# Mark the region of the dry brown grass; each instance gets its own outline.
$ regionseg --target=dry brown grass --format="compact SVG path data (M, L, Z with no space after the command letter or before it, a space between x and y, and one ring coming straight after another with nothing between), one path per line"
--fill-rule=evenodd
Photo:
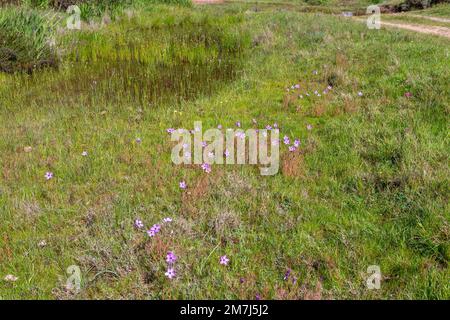
M282 155L281 162L281 170L283 175L289 177L300 177L304 176L305 170L306 170L304 162L304 153L298 150L294 152L289 152Z

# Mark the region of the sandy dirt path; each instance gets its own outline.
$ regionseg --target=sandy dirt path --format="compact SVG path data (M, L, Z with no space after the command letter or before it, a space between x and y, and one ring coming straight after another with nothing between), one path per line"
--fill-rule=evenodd
M413 24L400 23L392 22L388 22L381 20L381 24L382 26L393 27L412 31L427 34L435 35L450 38L450 28L438 26L421 25ZM357 20L366 23L366 19L355 18L355 20Z

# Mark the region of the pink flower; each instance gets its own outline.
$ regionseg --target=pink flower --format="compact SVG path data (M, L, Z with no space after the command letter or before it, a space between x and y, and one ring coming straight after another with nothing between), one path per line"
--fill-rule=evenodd
M241 127L241 125L240 121L238 121L234 124L238 127Z
M165 131L167 131L167 133L171 134L172 133L176 130L172 128L169 128Z
M290 144L290 140L288 136L284 136L283 141L285 145L289 145Z
M148 230L146 231L149 237L154 237L155 236L155 232L152 230Z
M296 150L296 147L294 146L289 146L289 151L292 152Z
M174 268L168 268L167 272L164 274L170 279L171 279L175 277L176 276L176 272L175 272Z
M136 219L135 222L135 227L139 229L143 228L144 226L143 222L139 219Z
M309 130L309 131L313 129L313 126L311 124L307 124L307 130Z
M412 97L412 93L411 92L407 92L403 95L407 98L408 98Z
M187 185L185 181L181 181L179 184L179 187L182 189L186 189L187 187Z
M364 95L363 94L360 90L358 93L358 97L359 95L360 97Z
M177 258L177 256L171 251L169 251L166 257L166 261L170 264L172 264L176 262Z
M49 180L53 178L53 173L51 172L46 172L45 177L46 180Z
M295 139L294 141L294 145L297 149L300 145L300 140L299 139Z
M164 218L163 221L164 223L168 223L173 221L172 218L168 217Z
M229 260L226 255L222 256L220 258L220 264L223 265L228 265L229 261Z
M203 172L210 173L211 171L211 166L207 163L203 163L201 166L201 168L205 171Z

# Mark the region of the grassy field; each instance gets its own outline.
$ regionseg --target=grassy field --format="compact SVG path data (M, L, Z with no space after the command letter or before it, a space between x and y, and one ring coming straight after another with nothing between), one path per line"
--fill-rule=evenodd
M56 45L61 62L57 68L38 69L30 73L0 74L0 297L6 299L449 299L450 216L449 205L449 139L448 135L450 43L449 39L397 30L370 30L362 23L323 13L305 13L287 9L255 10L253 4L229 3L222 5L184 7L142 4L107 25L95 24L80 31L65 30L56 34ZM279 174L263 178L256 167L213 165L210 173L203 172L199 166L179 166L171 163L172 144L167 128L193 128L195 121L202 121L203 128L233 128L238 120L246 128L278 124L281 136L301 139L299 151L290 152L282 145ZM66 288L67 268L73 264L81 269L81 291ZM366 283L369 265L379 265L382 275L380 290L368 290ZM174 279L166 278L166 256L170 250L177 256ZM156 237L149 237L145 230L169 217L174 221L164 223ZM143 220L145 228L135 228L135 219ZM225 254L230 260L227 266L218 262ZM16 281L2 280L7 274L17 277ZM186 190L178 187L181 180L187 183ZM300 90L289 89L299 83Z

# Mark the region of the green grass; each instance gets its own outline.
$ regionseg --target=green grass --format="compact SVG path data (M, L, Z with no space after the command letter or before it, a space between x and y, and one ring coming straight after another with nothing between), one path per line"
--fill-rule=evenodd
M57 65L57 60L56 51L54 47L55 38L54 31L54 26L57 22L55 18L49 14L42 16L40 12L34 10L24 9L17 9L13 7L6 7L0 10L0 70L4 72L31 71L42 65Z
M415 14L419 14L428 16L432 16L446 18L450 19L450 4L441 3L430 8L423 10L414 11Z
M186 7L150 6L101 29L61 34L62 64L58 70L47 69L31 74L0 74L0 215L0 277L11 273L19 278L15 283L0 281L0 296L5 299L104 298L176 299L223 298L253 299L257 293L264 299L290 299L318 297L337 299L450 299L448 260L450 255L448 167L449 40L397 30L368 30L363 24L331 15L273 10L255 11L243 4ZM284 146L281 170L276 176L262 177L254 166L214 166L209 176L196 167L178 167L170 162L171 143L166 128L192 128L194 120L202 120L204 128L217 126L232 127L238 119L248 129L255 117L259 127L278 122L282 135L301 138L301 152L289 156ZM132 227L137 217L149 226L168 216L175 220L152 239ZM66 268L78 264L82 273L82 290L77 295L65 289ZM333 84L333 90L321 97L298 99L285 89L298 82L310 92ZM383 277L380 290L366 289L367 266L379 264ZM165 278L165 256L168 250L178 255L176 280ZM228 267L220 266L217 259L225 253L231 260ZM298 282L282 280L288 267ZM186 192L178 188L180 179L189 183ZM52 171L55 179L45 181L45 172ZM156 96L146 95L153 85L157 88ZM48 243L43 248L37 245L42 239ZM197 69L201 77L190 76ZM219 56L224 65L216 66Z

